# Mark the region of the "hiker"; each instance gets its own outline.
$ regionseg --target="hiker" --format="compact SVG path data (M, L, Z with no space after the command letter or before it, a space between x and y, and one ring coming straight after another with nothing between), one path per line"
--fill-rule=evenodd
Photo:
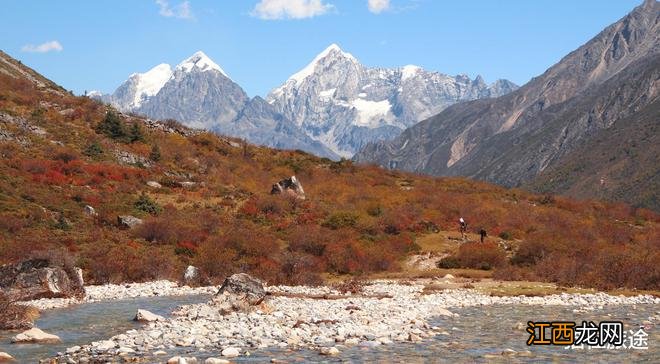
M484 243L484 240L487 235L487 233L485 229L481 228L479 232L481 243Z
M467 224L463 218L461 216L459 220L461 236L464 241L465 238L465 234L467 230Z

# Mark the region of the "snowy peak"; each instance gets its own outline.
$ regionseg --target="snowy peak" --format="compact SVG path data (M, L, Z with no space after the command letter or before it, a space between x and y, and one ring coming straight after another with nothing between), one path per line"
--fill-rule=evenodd
M188 58L183 61L174 68L178 71L181 71L187 73L191 72L195 70L202 72L213 70L218 71L226 77L228 76L221 67L210 59L206 54L201 51L198 51Z
M134 73L129 78L129 82L133 83L135 90L134 96L130 107L139 107L141 104L143 99L157 94L164 85L172 76L172 70L169 64L161 64L144 73Z
M315 71L318 65L323 63L329 59L345 59L353 63L359 63L355 57L349 53L343 51L338 45L333 43L328 47L320 53L304 68L290 77L289 81L293 80L298 84L302 83L304 79L314 74Z
M401 68L401 81L405 81L416 76L422 69L421 67L414 65L407 65Z

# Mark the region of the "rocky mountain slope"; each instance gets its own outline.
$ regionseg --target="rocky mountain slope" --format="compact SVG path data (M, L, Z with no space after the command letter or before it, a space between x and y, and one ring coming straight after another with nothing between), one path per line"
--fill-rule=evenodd
M654 0L647 0L625 17L608 27L591 40L565 57L545 72L514 92L496 99L480 100L457 104L407 130L393 141L370 144L355 156L355 161L367 163L376 163L386 167L439 175L462 175L498 183L507 186L518 186L532 181L543 172L561 168L562 158L569 156L579 147L589 143L602 131L611 128L619 120L630 119L657 100L659 87L660 17L660 5ZM601 193L592 188L591 193L585 189L579 196L621 199L616 193ZM649 191L649 185L639 183L628 196L653 194L657 196L659 190ZM646 166L650 175L658 175L660 166L656 163ZM633 199L629 201L657 209L658 205ZM659 154L658 145L651 146L651 153ZM628 156L628 164L637 163L634 156ZM606 164L596 169L606 169L609 161L595 160ZM556 192L572 192L568 189L558 188ZM622 135L619 144L629 139ZM658 200L655 196L645 201Z
M269 105L259 98L250 99L241 87L230 79L220 67L202 52L197 52L172 69L168 64L160 64L147 72L133 74L111 95L103 95L100 99L113 105L122 111L142 114L155 119L174 119L192 127L205 129L236 137L244 138L254 143L289 149L300 149L322 156L336 159L337 155L317 141L310 138L293 123L280 115Z
M366 67L350 54L343 51L334 43L323 51L306 67L292 76L281 86L273 90L266 98L280 113L297 124L311 137L322 142L336 153L348 158L369 142L392 139L403 130L455 103L469 100L501 96L518 88L509 80L499 80L488 86L480 76L473 80L464 75L452 76L428 71L413 65L392 69Z

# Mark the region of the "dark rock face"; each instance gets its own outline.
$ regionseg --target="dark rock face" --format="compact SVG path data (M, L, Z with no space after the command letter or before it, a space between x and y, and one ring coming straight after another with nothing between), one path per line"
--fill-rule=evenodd
M3 265L0 269L0 287L5 295L12 300L21 301L43 298L72 297L84 297L84 292L82 275L77 268L66 269L58 266L52 266L48 260L44 259L34 259L19 263Z
M558 63L514 92L498 98L472 101L451 106L439 114L408 129L393 141L370 144L353 158L358 162L376 163L384 167L440 175L461 175L497 183L507 186L520 186L532 181L541 173L552 170L561 165L561 160L603 130L611 128L618 120L632 117L658 99L660 66L660 2L649 0L628 15L604 30L594 38L565 57ZM593 194L589 197L609 198L617 196ZM627 137L623 134L619 140L626 141ZM658 168L657 163L653 168L657 176Z
M301 183L297 179L295 176L289 177L291 178L284 179L273 185L271 190L271 194L283 194L292 196L301 199L305 199L305 193Z

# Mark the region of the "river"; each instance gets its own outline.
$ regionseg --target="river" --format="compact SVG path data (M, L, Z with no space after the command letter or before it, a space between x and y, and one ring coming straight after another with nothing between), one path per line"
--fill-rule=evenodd
M269 362L272 357L290 362L378 362L401 363L456 362L489 362L493 361L526 363L559 361L566 362L658 362L660 355L660 332L657 326L647 325L645 331L648 335L648 349L568 349L556 346L527 346L526 341L529 336L518 324L530 321L610 321L614 320L623 322L625 330L638 329L643 321L660 314L660 305L642 305L606 306L602 309L584 312L574 312L575 307L557 306L507 305L481 306L453 310L460 316L450 318L444 317L431 320L431 324L443 328L444 333L421 343L397 343L372 347L339 347L341 354L336 357L322 357L316 351L304 350L272 349L253 350L250 356L236 357L235 362ZM103 339L141 326L131 320L139 307L166 316L178 305L207 301L208 296L179 296L175 297L152 297L120 300L86 304L45 311L35 325L47 332L59 335L63 343L52 345L24 344L16 345L8 343L14 333L0 332L0 351L7 351L21 363L36 363L40 359L54 356L69 347ZM147 359L147 362L161 362L172 356L182 354L200 359L220 356L218 352L190 352L190 349L169 350L166 357ZM501 355L508 348L524 355Z

